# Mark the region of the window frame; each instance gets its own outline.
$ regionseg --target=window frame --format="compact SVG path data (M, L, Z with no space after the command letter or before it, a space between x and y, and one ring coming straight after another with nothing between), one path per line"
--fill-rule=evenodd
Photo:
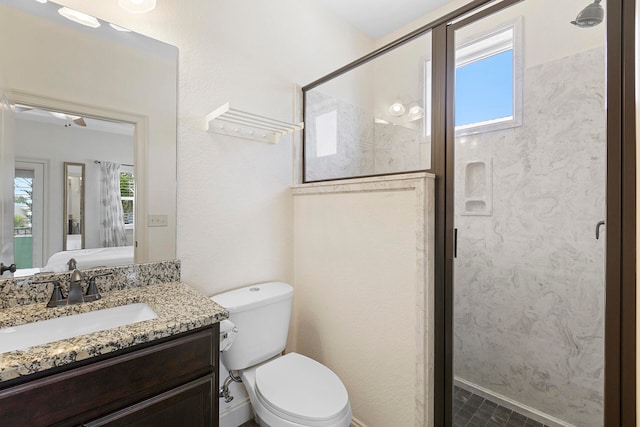
M470 34L460 40L456 47L456 51L473 45L495 36L511 28L513 32L512 47L513 93L513 114L511 118L501 118L464 125L455 127L456 136L463 136L519 127L523 125L523 77L524 73L523 66L522 17L520 16L515 19L504 22L487 30ZM500 43L494 43L494 45L474 52L460 60L456 57L456 69L461 66L469 64L508 50L503 48Z
M133 217L133 221L130 225L124 222L124 217L123 218L124 226L125 230L132 230L135 228L136 218L135 212L136 204L136 187L135 170L134 166L125 165L121 165L119 171L119 175L126 174L131 174L133 177L133 196L123 196L121 190L120 194L121 198L121 203L125 201L132 201L133 205L132 207ZM124 207L123 205L123 216L124 216Z

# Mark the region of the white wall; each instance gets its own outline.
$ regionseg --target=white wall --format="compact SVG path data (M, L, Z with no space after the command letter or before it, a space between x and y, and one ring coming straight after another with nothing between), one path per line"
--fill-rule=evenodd
M293 84L306 84L367 53L372 47L371 41L311 2L288 0L266 2L257 0L229 1L192 0L188 1L159 1L155 10L144 15L129 14L118 8L116 0L96 2L84 0L63 0L64 4L96 15L177 46L179 50L178 151L178 180L177 257L181 259L183 279L209 295L251 283L275 279L292 281L292 208L288 188L292 183L294 150L291 137L284 138L278 146L210 134L203 130L205 115L228 100L238 108L284 120L293 120Z
M99 222L100 168L94 160L112 161L123 164L133 164L133 138L129 136L108 133L75 127L64 127L64 120L57 125L16 119L16 158L19 160L46 161L45 180L46 184L45 193L45 229L44 239L46 246L44 250L44 262L54 253L62 250L63 206L63 186L64 162L76 162L85 164L85 248L100 248L98 220Z

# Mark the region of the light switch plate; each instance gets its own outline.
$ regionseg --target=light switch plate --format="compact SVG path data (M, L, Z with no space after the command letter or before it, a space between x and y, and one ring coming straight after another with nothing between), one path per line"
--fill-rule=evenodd
M149 214L148 217L148 226L151 227L167 227L168 225L168 215L164 214Z

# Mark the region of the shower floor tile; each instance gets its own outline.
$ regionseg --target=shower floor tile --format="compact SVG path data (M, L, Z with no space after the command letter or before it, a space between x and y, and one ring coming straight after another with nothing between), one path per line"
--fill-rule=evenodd
M454 395L453 408L454 414L453 427L549 427L539 422L532 420L523 415L485 399L468 391L454 386Z

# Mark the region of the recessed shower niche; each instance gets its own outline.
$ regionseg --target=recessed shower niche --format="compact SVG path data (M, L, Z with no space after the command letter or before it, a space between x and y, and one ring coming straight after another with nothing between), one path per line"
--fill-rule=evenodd
M482 215L487 216L492 215L492 160L486 161L471 161L466 163L464 169L464 202L463 204L464 208L463 215Z

